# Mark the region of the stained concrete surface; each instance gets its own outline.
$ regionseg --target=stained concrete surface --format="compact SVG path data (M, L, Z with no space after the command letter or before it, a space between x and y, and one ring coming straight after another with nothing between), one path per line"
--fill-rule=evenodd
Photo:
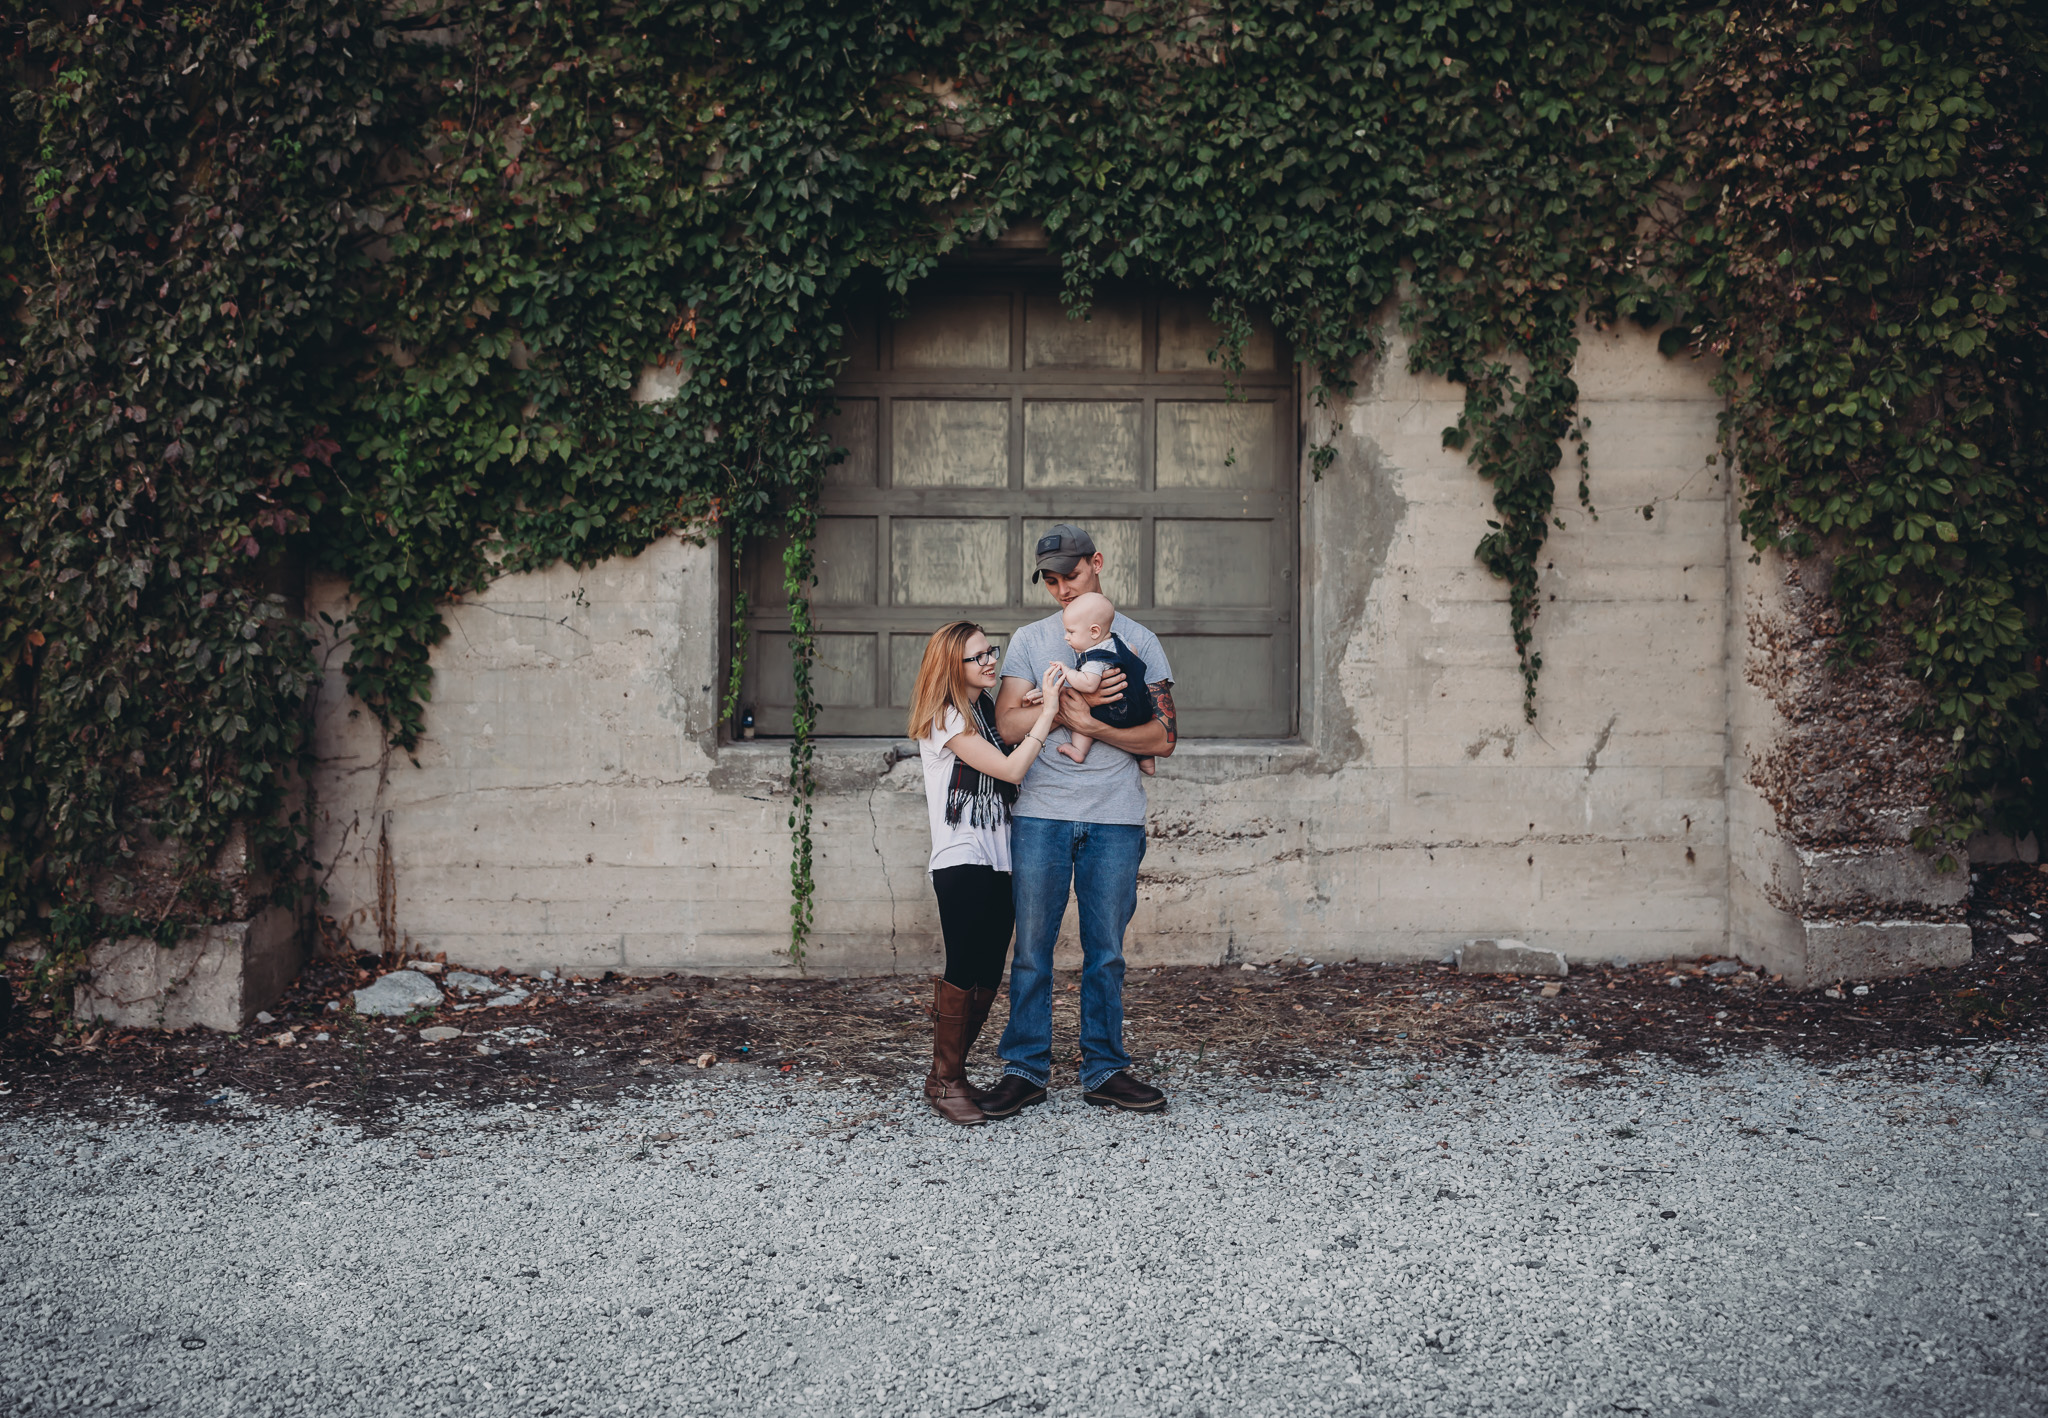
M140 1103L126 1122L16 1115L0 1124L0 1385L5 1411L281 1414L1551 1414L2015 1415L2048 1411L2044 1288L2048 1067L2039 1048L1893 1057L1832 1069L1765 1055L1705 1073L1643 1069L1588 1089L1565 1062L1513 1055L1273 1086L1160 1060L1174 1108L1161 1118L1091 1112L1069 1091L1015 1120L969 1131L947 1128L908 1096L816 1077L798 1086L726 1067L599 1106L466 1112L424 1098L379 1135L222 1094L219 1123L165 1124Z

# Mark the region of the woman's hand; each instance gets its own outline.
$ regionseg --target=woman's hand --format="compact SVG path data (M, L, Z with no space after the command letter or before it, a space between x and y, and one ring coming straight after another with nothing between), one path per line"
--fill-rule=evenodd
M1055 664L1048 668L1042 686L1043 702L1036 706L1036 722L1023 738L1006 750L991 744L976 731L966 730L954 736L946 745L960 760L984 774L1011 784L1020 784L1043 747L1047 735L1060 716L1063 698L1072 694L1071 689L1062 694L1066 672L1063 666Z
M1041 742L1059 717L1060 707L1060 690L1066 680L1066 667L1056 662L1048 666L1040 688L1042 699L1034 731L1039 735Z

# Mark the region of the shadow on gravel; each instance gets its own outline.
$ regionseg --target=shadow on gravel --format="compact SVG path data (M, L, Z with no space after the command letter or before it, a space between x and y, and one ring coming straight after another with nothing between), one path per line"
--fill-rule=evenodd
M514 1101L548 1108L638 1093L702 1069L746 1065L793 1088L862 1080L896 1092L922 1076L927 1062L926 980L910 977L769 981L679 976L519 982L533 997L516 1008L447 1005L399 1020L357 1017L347 1002L383 965L376 956L315 960L256 1035L122 1033L64 1028L49 998L30 998L27 967L13 964L15 1028L0 1043L0 1115L38 1111L114 1117L146 1103L171 1120L236 1121L245 1102L314 1110L380 1130L403 1103L423 1098L486 1109ZM1576 1084L1620 1082L1632 1062L1712 1068L1728 1058L1771 1050L1817 1062L1847 1062L1889 1053L1888 1067L1912 1068L1912 1055L2037 1034L2048 994L2048 947L2039 939L2048 909L2048 873L2015 864L1982 869L1970 904L1976 956L1968 966L1856 987L1794 992L1729 962L1688 961L1581 970L1562 982L1460 975L1445 966L1350 963L1133 969L1126 982L1128 1046L1140 1068L1157 1053L1263 1087L1278 1079L1308 1082L1356 1067L1420 1065L1514 1047L1584 1062ZM1079 985L1062 974L1055 999L1056 1056L1072 1060ZM984 1038L998 1038L1006 1007L1000 1000ZM429 1043L419 1033L438 1026L461 1034Z

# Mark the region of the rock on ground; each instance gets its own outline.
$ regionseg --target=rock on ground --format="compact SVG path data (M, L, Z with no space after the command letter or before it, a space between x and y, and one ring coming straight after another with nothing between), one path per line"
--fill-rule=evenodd
M420 1008L438 1008L442 1002L442 992L425 976L411 970L400 970L384 975L366 987L353 992L357 1012L364 1015L383 1016L401 1016Z
M0 1231L0 1386L13 1413L604 1414L1501 1415L2010 1415L2048 1411L2047 1067L2039 1049L1830 1069L1765 1055L1705 1073L1649 1064L1610 1087L1579 1088L1570 1064L1522 1055L1357 1073L1338 1083L1264 1085L1165 1060L1155 1075L1174 1092L1164 1117L1086 1110L1071 1087L1014 1120L965 1131L939 1122L909 1088L883 1093L815 1076L798 1086L725 1066L605 1104L459 1111L424 1097L376 1133L222 1094L218 1123L166 1124L139 1102L127 1121L15 1115L0 1121L0 1183L13 1203Z

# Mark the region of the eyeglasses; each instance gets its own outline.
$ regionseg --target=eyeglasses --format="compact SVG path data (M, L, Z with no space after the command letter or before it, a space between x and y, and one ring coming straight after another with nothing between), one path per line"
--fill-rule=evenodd
M992 646L977 654L962 657L962 663L974 663L985 667L996 663L1000 656L1000 649Z

